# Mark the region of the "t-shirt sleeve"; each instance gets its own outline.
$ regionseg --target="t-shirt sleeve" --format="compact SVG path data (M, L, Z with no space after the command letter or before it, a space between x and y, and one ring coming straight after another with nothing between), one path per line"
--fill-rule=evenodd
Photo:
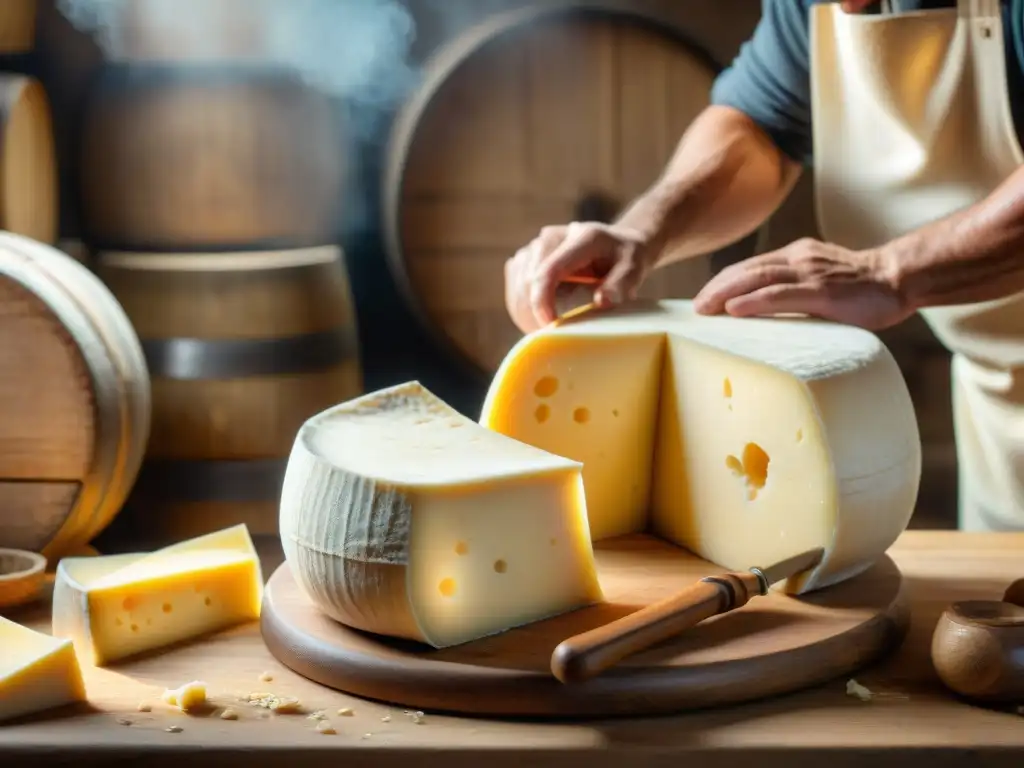
M744 113L765 130L781 151L798 162L810 163L812 153L809 60L809 43L808 0L763 0L762 16L750 40L743 45L731 65L718 76L712 89L711 100L713 104L732 107Z

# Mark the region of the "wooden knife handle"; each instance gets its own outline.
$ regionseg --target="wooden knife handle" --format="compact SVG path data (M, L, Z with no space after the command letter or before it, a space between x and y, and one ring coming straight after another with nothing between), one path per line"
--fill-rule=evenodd
M742 607L754 596L762 594L766 586L757 575L752 573L731 573L705 578L678 594L648 606L611 623L566 639L553 650L551 661L552 674L563 683L581 682L599 674L629 656L655 645L708 618Z

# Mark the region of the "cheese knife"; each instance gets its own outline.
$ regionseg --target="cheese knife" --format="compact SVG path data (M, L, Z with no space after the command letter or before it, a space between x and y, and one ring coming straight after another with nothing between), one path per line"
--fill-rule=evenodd
M743 606L753 597L766 595L772 584L811 569L819 563L824 553L824 549L816 548L778 562L768 567L754 567L745 572L728 573L706 577L679 593L657 602L615 621L564 640L553 650L550 666L554 677L564 684L579 683L598 675L629 656L651 647L711 617L727 613Z

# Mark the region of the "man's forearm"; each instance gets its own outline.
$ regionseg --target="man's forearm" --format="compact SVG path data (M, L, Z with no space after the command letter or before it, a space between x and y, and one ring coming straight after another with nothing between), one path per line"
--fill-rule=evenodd
M1003 298L1024 290L1024 167L1015 172L985 199L977 204L895 240L879 249L884 268L891 276L893 283L912 309L979 302Z
M673 157L659 180L620 217L619 223L643 233L658 256L658 266L719 249L749 234L761 226L783 201L800 175L800 166L781 153L762 130L743 114L730 108L713 106L708 108L695 120L681 140Z

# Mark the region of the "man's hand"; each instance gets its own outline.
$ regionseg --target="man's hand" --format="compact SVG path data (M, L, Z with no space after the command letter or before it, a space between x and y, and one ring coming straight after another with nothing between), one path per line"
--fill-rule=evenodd
M726 313L737 317L791 313L805 314L874 330L878 330L898 324L912 315L914 311L896 287L895 273L885 250L853 251L811 239L802 239L776 251L747 259L724 269L707 283L694 300L695 309L702 314Z
M648 244L640 234L625 227L588 222L546 227L526 246L505 263L505 289L506 307L515 324L526 334L556 320L556 296L559 285L566 283L582 283L594 286L594 304L604 309L634 296L653 265Z

